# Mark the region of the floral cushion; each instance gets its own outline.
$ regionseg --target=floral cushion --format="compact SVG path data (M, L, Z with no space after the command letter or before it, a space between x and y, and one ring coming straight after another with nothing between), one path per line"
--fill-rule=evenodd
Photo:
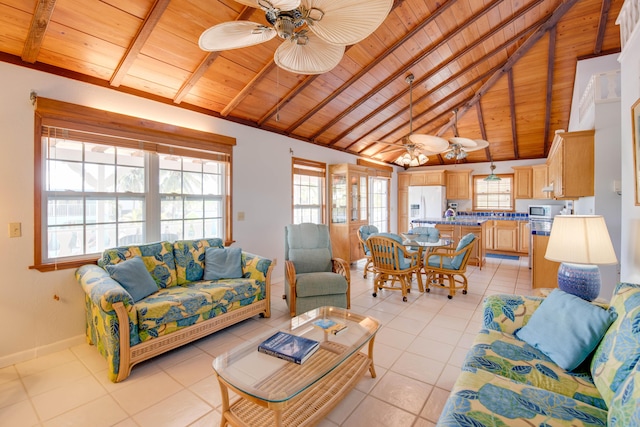
M510 427L523 426L597 426L602 427L607 425L607 412L572 398L543 389L516 382L483 370L474 372L463 371L454 386L437 425L439 427L480 426Z
M533 313L540 305L545 298L529 296L509 295L491 295L485 299L483 306L483 327L489 329L512 334L527 324Z
M591 372L595 384L605 401L609 405L621 384L625 381L640 359L640 285L625 283L621 283L616 286L610 306L617 312L618 316L611 326L600 344L596 349L591 365Z
M625 382L620 386L613 399L609 410L608 419L610 427L617 427L640 426L640 364L636 364L635 369Z
M467 355L462 369L473 373L480 369L505 377L517 382L538 387L564 395L602 409L607 408L592 380L587 372L568 372L559 367L544 353L511 335L503 334L496 331L483 329L476 337L474 344Z
M172 244L168 242L164 241L149 244L125 246L108 249L103 252L102 256L98 261L98 265L104 268L107 265L113 265L132 258L138 256L142 258L151 275L160 288L168 288L177 285L176 271Z
M210 239L186 240L176 241L173 245L175 259L177 278L177 283L181 285L203 279L205 264L205 252L206 248L211 247L224 248L221 238L212 238Z

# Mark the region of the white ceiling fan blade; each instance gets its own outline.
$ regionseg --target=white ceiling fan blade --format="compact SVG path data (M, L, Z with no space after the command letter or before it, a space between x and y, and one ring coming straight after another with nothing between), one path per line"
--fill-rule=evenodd
M259 2L258 0L234 0L237 2L244 5L251 7L258 8L262 8L261 3L271 4L272 8L279 9L282 11L289 11L297 8L300 4L300 0L268 0L266 3L264 0Z
M391 146L386 148L382 150L375 154L383 154L390 153L398 151L405 151L407 150L406 146L402 145L394 145L392 144Z
M474 140L469 138L461 137L454 137L449 140L453 143L460 145L466 152L475 151L486 147L490 144L488 142L480 139L478 140Z
M308 41L301 44L294 41L285 40L278 48L274 55L274 62L280 67L293 73L302 74L319 74L327 72L334 68L341 61L344 51L344 46L334 45L325 42L311 33L307 33Z
M199 45L202 50L209 51L220 51L246 47L262 43L271 39L276 36L276 31L272 28L266 27L250 21L232 21L216 25L204 31L199 38Z
M317 35L330 44L349 45L357 43L374 32L387 16L393 4L393 0L302 0L300 5L311 11L310 18L316 18L321 15L320 11L324 13L320 19L313 21L308 27Z
M408 139L413 143L421 146L424 150L433 154L443 152L449 148L449 143L446 139L432 135L418 134L411 134Z

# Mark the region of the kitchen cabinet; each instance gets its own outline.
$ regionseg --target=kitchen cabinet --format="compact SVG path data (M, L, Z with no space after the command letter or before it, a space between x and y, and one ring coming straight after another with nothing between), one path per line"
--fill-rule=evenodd
M518 252L528 254L529 250L530 240L530 227L528 221L518 221Z
M549 179L549 183L553 188L553 197L561 199L575 199L582 197L594 195L594 130L567 132L556 132L547 160Z
M529 247L529 232L528 221L500 220L491 220L486 222L484 237L485 249L490 252L519 254L528 253Z
M539 235L534 235L533 240L532 275L532 288L557 288L557 274L560 263L548 260L544 258L548 244L549 236Z
M330 181L329 192L329 197L331 205L330 226L329 224L332 247L333 257L342 258L350 264L365 257L359 244L357 233L360 226L368 224L368 175L366 167L353 164L337 164L329 166Z
M540 164L531 166L532 170L532 199L547 199L551 197L551 193L549 192L542 191L543 188L548 186L549 181L548 176L548 168L547 164Z
M512 168L514 171L514 199L532 199L532 166L513 166Z
M471 170L449 170L445 172L446 182L447 199L471 199Z

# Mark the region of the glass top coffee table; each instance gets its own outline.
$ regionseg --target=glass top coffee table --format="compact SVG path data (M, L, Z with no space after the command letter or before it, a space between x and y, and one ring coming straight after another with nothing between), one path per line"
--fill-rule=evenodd
M220 384L223 404L221 425L250 426L313 425L323 418L355 385L368 369L372 377L376 376L373 361L374 337L380 326L376 319L339 308L331 307L321 307L295 317L274 330L242 344L219 356L212 363ZM258 345L277 330L313 339L320 343L319 349L307 360L300 365L258 352ZM320 319L330 319L348 326L336 335L315 326L313 322ZM229 402L229 389L240 397L233 402ZM368 343L367 354L360 351Z

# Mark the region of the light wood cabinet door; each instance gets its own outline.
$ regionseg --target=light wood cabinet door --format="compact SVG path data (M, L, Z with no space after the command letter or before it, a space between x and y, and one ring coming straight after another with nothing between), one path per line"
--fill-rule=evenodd
M518 221L503 221L499 220L495 221L494 234L494 249L500 251L517 252L518 246Z
M470 182L471 170L465 170L463 171L446 171L446 185L447 199L471 199L471 184Z
M528 253L530 248L529 249L530 237L530 229L528 221L518 221L518 252L523 253Z
M529 165L529 167L513 167L515 173L514 176L514 197L517 199L532 199L532 169Z
M494 220L490 220L485 222L484 235L484 239L485 249L489 249L490 250L494 249Z
M553 185L553 197L561 199L573 199L594 195L594 130L589 131L563 132L556 133L547 161L549 176L549 183Z
M549 236L535 235L533 237L532 277L532 288L557 288L557 274L560 263L547 260L544 256L548 245Z
M532 199L547 199L551 197L551 193L542 191L543 188L548 186L549 179L548 178L548 167L545 163L540 165L532 165Z

